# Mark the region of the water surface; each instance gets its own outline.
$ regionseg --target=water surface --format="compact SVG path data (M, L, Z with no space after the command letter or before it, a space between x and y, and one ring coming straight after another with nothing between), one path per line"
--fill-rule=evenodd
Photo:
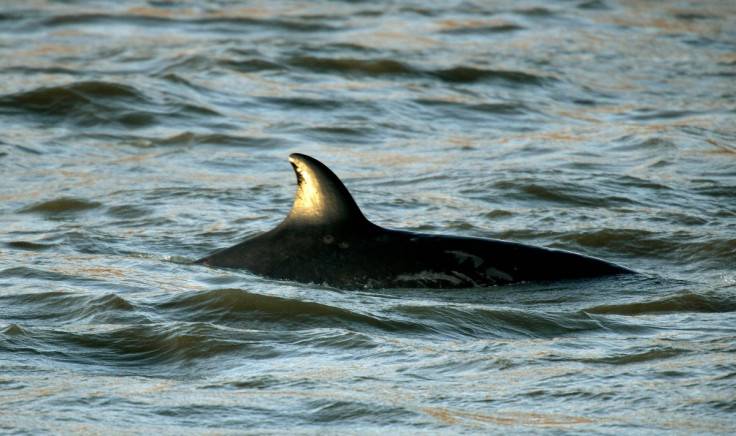
M736 87L736 8L729 2L530 1L526 2L166 2L7 1L0 8L0 336L0 430L13 434L284 434L449 434L557 433L562 434L712 434L736 432ZM272 228L288 213L296 180L286 157L298 151L321 159L342 178L369 219L385 227L502 239L570 250L616 262L644 273L640 276L451 291L338 289L268 280L244 272L189 265L196 258Z

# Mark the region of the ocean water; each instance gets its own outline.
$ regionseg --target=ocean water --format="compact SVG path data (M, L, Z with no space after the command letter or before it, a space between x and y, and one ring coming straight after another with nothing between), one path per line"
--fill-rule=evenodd
M731 434L736 431L736 4L728 1L308 1L36 1L2 1L0 12L0 433L14 434ZM275 227L289 211L297 183L286 157L294 151L313 155L338 173L368 218L383 227L507 240L574 251L618 263L643 273L636 276L459 290L345 289L269 280L241 271L190 265L190 261Z

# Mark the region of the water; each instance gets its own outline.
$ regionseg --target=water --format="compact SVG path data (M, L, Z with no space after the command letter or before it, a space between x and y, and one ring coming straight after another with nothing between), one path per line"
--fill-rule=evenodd
M597 434L715 434L736 432L736 27L736 6L731 2L530 1L526 2L142 2L6 1L0 7L0 378L0 431L12 434L386 434L506 434L510 433ZM640 270L643 276L451 291L413 290L342 290L268 280L245 273L188 265L189 261L276 226L288 211L296 188L287 155L297 150L322 160L342 178L369 219L385 227L494 238L578 251Z

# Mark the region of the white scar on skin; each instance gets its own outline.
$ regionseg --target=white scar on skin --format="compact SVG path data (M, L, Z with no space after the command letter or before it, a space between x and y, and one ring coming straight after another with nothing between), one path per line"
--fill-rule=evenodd
M471 260L475 268L479 267L484 261L482 258L471 254L460 251L446 251L446 253L454 255L458 261L459 264L461 264L467 260Z
M463 283L461 279L455 276L439 272L429 271L423 271L416 274L403 274L396 277L397 280L404 281L421 281L425 282L429 281L436 282L445 281L450 283L456 285Z
M485 272L486 277L490 279L501 279L509 282L513 281L513 277L510 275L506 273L495 268L490 267L492 268L487 268Z

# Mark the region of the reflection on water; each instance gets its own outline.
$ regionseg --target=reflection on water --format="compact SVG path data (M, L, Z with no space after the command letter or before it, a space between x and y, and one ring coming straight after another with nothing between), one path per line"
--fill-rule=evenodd
M733 432L734 317L736 176L733 94L736 11L728 1L661 3L604 1L500 3L253 2L246 4L124 1L80 5L73 2L5 2L0 17L0 174L0 357L4 431L26 433L162 433L321 432L326 428L342 433L490 433L558 431L594 433ZM273 227L290 211L296 183L286 157L293 151L312 155L336 168L368 219L386 227L503 239L575 251L615 261L646 273L647 277L520 285L452 292L425 290L346 291L271 281L242 272L190 266L187 262Z

